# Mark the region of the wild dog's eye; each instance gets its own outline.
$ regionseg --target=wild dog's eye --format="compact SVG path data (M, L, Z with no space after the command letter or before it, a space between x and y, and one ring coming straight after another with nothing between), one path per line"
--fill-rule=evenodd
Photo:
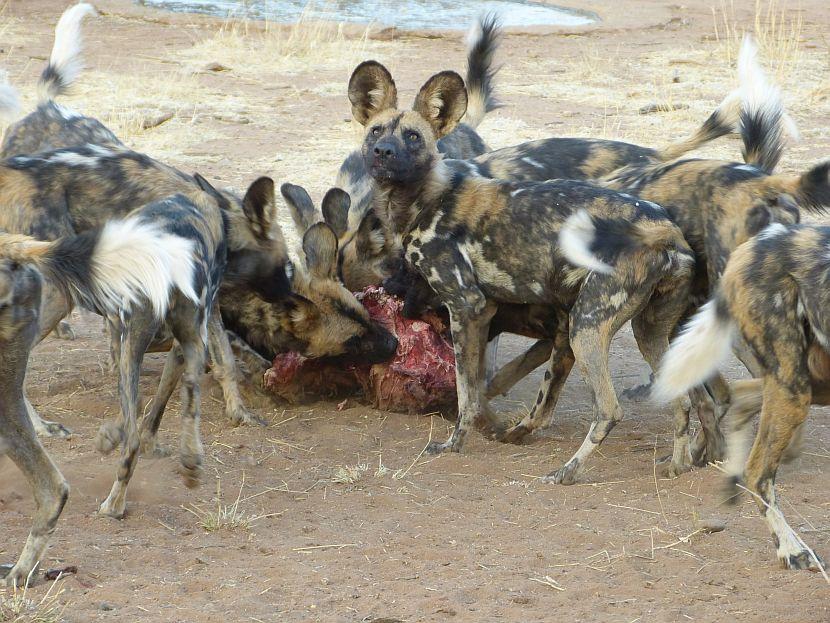
M420 139L420 135L416 132L410 131L407 135L407 139L411 142L416 142Z
M381 131L381 130L380 126L376 126L371 129L371 134L374 136L379 136Z

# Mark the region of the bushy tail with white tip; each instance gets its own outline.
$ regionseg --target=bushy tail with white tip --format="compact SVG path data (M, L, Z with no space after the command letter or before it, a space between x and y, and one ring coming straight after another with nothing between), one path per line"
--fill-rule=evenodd
M56 27L54 44L48 64L41 74L38 84L38 102L44 102L52 100L66 92L83 68L81 26L84 17L88 15L97 15L97 10L89 3L79 3L66 10L61 17Z
M661 403L668 402L684 394L694 387L701 384L714 375L718 368L730 355L736 332L734 323L723 301L717 296L708 302L691 318L682 331L672 342L661 363L652 392L652 398Z

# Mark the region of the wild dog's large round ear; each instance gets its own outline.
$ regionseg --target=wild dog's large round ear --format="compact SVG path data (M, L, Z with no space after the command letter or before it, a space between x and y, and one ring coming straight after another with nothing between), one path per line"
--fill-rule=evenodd
M348 216L351 203L351 199L349 194L340 188L334 187L329 190L324 197L322 203L322 212L324 220L333 230L338 239L345 235L348 229Z
M361 125L365 125L369 119L384 110L397 108L397 93L396 86L389 71L381 64L376 61L370 60L362 63L354 70L348 85L348 96L351 103L353 116Z
M306 260L306 265L311 276L325 279L335 277L336 271L338 240L332 228L325 223L317 223L306 231L302 245Z
M270 177L260 177L249 186L242 203L243 212L248 220L254 233L258 238L265 239L269 238L272 224L276 222L276 206L274 182Z
M377 216L373 209L369 209L359 224L357 233L355 239L356 251L359 259L364 260L374 258L382 253L385 248L386 240L383 229L383 224Z
M457 125L466 112L468 99L464 82L460 75L452 71L443 71L433 76L426 82L417 95L412 109L421 114L431 125L435 134L436 138L440 139L450 133Z
M320 220L317 217L313 203L306 189L300 186L288 183L283 183L280 189L283 197L288 207L295 225L298 234L303 235L306 230Z

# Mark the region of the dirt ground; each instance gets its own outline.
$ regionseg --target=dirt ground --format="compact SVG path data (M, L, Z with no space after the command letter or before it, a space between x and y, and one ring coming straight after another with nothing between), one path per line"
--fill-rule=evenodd
M719 471L709 466L671 480L660 478L654 460L670 452L671 424L667 411L645 404L622 403L627 417L604 444L580 483L569 487L542 484L538 479L568 458L582 440L592 416L589 394L576 371L567 386L552 426L523 446L503 445L472 434L463 454L434 458L421 454L428 439L447 436L451 424L443 419L378 412L349 399L344 408L324 401L300 408L258 402L255 409L270 426L231 428L214 383L205 376L203 435L206 449L204 484L194 491L183 487L174 457L142 459L130 488L128 516L120 522L94 515L113 481L115 458L98 456L92 444L98 426L116 414L116 387L99 318L75 314L76 342L48 339L32 353L29 394L44 417L59 420L75 431L72 439L44 441L73 488L44 567L78 566L79 572L54 586L42 582L27 593L45 617L51 606L64 621L459 621L616 621L620 623L698 621L830 621L830 590L821 575L781 571L765 526L748 499L733 508L722 504ZM338 164L357 140L344 91L349 72L360 59L376 58L391 67L405 103L433 70L464 67L462 33L419 33L278 29L146 10L123 1L99 0L102 16L87 23L87 68L68 104L104 120L129 144L169 162L238 188L260 174L307 185L316 199L333 183ZM788 149L781 168L793 172L826 155L830 146L830 56L826 35L830 17L824 0L803 0L773 21L753 2L641 0L605 1L573 3L597 12L604 21L587 29L510 31L500 50L499 96L506 105L483 122L480 132L494 148L551 135L603 136L659 146L692 130L733 85L737 32L754 28L802 133L802 142ZM778 490L791 523L816 550L830 555L830 433L826 412L816 409L807 425L807 447L803 457L780 471ZM0 18L1 63L30 106L36 79L51 46L52 28L67 3L44 0L10 0ZM13 464L0 460L0 562L14 561L27 534L33 505L28 488ZM612 359L617 390L637 384L647 371L627 329L614 340ZM502 411L518 411L535 396L537 375L497 402ZM148 401L161 373L162 357L148 355L141 386ZM173 399L160 435L164 444L176 449L178 400ZM708 156L740 158L738 142L727 139L706 149ZM714 535L696 532L698 519L721 519L727 529ZM669 102L682 107L670 113L638 115L640 106ZM174 117L157 127L142 127L166 112ZM500 355L506 360L522 343L512 339ZM219 529L211 531L219 508L228 511Z

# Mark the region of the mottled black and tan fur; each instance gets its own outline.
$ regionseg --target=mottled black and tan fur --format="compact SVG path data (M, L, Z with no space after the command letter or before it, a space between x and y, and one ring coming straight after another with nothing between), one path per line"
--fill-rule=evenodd
M734 425L729 437L729 472L732 486L742 481L753 494L773 536L779 560L789 569L817 568L820 562L784 519L776 498L774 484L779 465L808 415L810 404L827 404L830 400L830 271L830 227L773 224L732 253L715 296L690 322L668 351L656 381L657 396L670 398L716 373L718 367L730 353L730 344L740 336L757 360L761 379L742 385L731 413ZM761 422L754 443L747 457L748 424L757 408L759 388L762 392Z
M580 451L561 469L548 476L553 482L574 483L586 458L623 416L608 372L608 350L612 336L630 318L640 326L641 348L654 366L667 345L670 329L680 316L688 294L691 254L681 234L659 206L580 181L558 180L542 183L496 181L476 175L461 161L444 160L437 150L436 139L450 132L464 113L467 98L462 78L453 72L436 73L419 91L412 111L399 112L389 94L394 88L387 70L371 60L357 67L350 83L357 118L363 118L367 129L362 152L375 183L375 210L399 244L405 257L449 310L456 358L460 417L449 441L430 445L430 452L459 451L471 424L482 416L497 430L503 426L490 412L484 393L482 361L491 322L500 306L547 308L562 347L552 358L531 415L516 428L534 427L547 402L551 409L574 361L578 363L594 393L597 419ZM572 265L558 239L565 222L579 210L596 220L629 222L638 230L649 231L646 244L614 253L618 269L611 275ZM369 89L380 97L359 97L360 88Z
M358 149L350 154L340 167L335 186L344 189L351 199L347 222L348 236L341 237L339 271L346 287L357 292L370 285L378 285L390 275L397 258L389 256L390 245L381 222L371 210L373 202L373 183L361 154ZM500 106L494 95L494 78L497 70L492 66L501 35L498 19L494 14L486 14L476 21L468 38L467 71L468 106L464 118L452 131L437 141L437 150L448 158L469 159L489 151L488 147L475 130L487 114ZM367 93L355 85L356 89L348 91L353 112L359 114L360 107L355 107L356 98L366 97ZM392 82L392 90L385 95L391 105L396 106L397 93ZM362 124L366 121L355 115L356 120Z
M192 291L193 258L191 242L167 233L157 224L133 220L110 223L104 228L48 243L16 234L0 233L0 396L0 438L3 442L3 450L16 464L33 489L36 504L33 525L20 557L0 581L8 586L26 586L43 556L69 494L69 486L40 443L28 414L23 389L30 352L44 331L40 321L44 277L66 294L73 302L102 313L120 315L146 311L155 317L163 316L180 285Z

